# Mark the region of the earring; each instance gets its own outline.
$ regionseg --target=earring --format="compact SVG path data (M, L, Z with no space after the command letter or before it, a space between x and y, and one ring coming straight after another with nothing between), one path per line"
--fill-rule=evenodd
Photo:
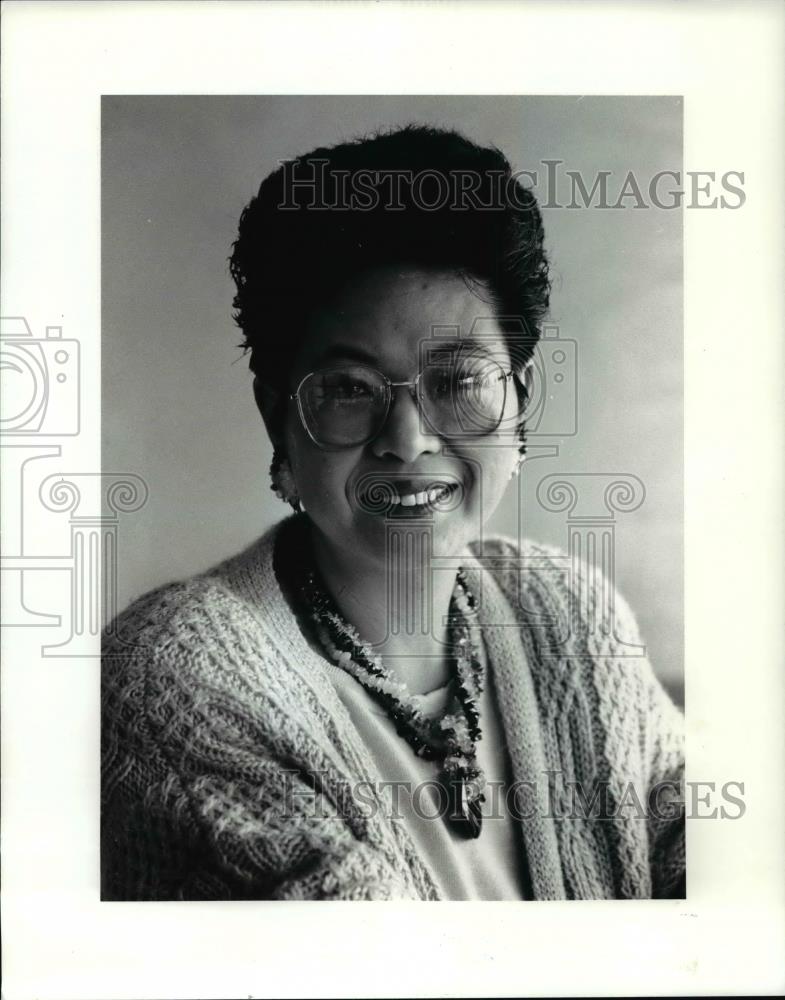
M522 426L520 433L520 442L516 464L510 474L510 480L519 475L523 464L526 459L527 447L525 437L526 431Z
M288 503L297 512L302 511L296 485L288 458L275 448L270 468L271 488L280 499Z
M510 478L511 480L518 476L521 470L523 464L525 460L525 455L519 455L513 468L510 474Z

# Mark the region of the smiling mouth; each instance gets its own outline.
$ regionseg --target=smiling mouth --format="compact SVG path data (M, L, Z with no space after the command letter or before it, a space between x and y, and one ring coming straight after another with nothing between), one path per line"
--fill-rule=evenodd
M426 490L414 493L394 494L390 497L390 502L393 506L399 504L403 507L421 507L432 506L436 504L441 500L446 500L450 495L454 488L445 484Z
M403 516L427 512L444 512L455 507L462 497L462 487L458 482L448 483L443 480L434 483L419 490L413 490L409 484L397 484L376 480L371 486L358 494L359 505L364 512L379 515Z

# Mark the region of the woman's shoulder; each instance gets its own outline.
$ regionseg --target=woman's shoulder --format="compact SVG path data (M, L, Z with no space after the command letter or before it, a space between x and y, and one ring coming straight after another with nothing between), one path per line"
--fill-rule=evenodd
M582 626L579 631L588 638L590 647L601 635L603 651L612 651L619 642L639 644L639 628L633 611L613 579L612 566L600 566L559 546L524 537L519 541L508 535L491 535L471 544L469 548L473 556L495 579L515 608L537 607L555 619L567 619L574 632L576 624ZM602 616L602 610L613 609L613 629L606 634L592 629L587 636L586 622ZM582 622L574 621L577 614Z
M468 548L474 560L492 576L516 609L531 602L532 593L539 594L538 600L545 598L548 604L569 602L573 590L578 582L571 570L572 559L563 548L526 537L519 540L507 535L493 534L471 543Z
M153 737L163 746L171 746L196 732L204 734L213 730L230 704L234 713L246 717L249 700L260 704L271 676L282 676L281 644L274 630L275 602L259 603L259 592L270 587L270 577L258 576L265 566L268 540L263 536L244 551L199 574L154 588L133 601L103 632L101 649L102 729L108 746L114 746L120 732L133 733L144 743Z
M567 560L568 554L563 548L526 537L519 540L505 534L490 534L470 543L469 549L474 557L488 564L489 568L500 568L519 567L526 564L536 569L553 564L560 565Z
M163 657L177 650L208 650L212 646L232 641L232 634L252 626L263 628L265 617L257 613L259 608L274 605L275 581L272 569L272 532L267 532L240 552L200 573L153 588L134 600L107 626L102 636L102 658L127 658L136 655Z
M613 566L603 566L561 547L525 538L519 541L497 534L470 548L484 570L492 575L519 624L535 682L541 692L582 687L594 690L592 700L602 703L615 700L629 705L636 704L645 712L657 684L636 617L614 580Z
M681 719L656 677L634 613L613 580L612 567L602 567L555 546L524 538L520 543L506 536L495 536L469 548L477 560L496 581L521 628L521 634L535 685L542 703L563 705L578 689L594 692L586 703L599 705L606 721L613 718L619 727L626 726L637 715L667 720L661 727L678 735Z
M169 582L149 590L132 601L106 628L102 636L102 653L103 657L133 650L145 649L149 651L160 649L176 641L209 613L210 606L218 597L218 586L200 574L189 578Z

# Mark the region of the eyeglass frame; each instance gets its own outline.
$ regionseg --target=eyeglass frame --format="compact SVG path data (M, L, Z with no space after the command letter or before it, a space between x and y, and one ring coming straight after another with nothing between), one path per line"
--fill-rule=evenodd
M309 427L304 414L303 406L300 396L300 391L307 380L319 372L341 370L337 368L318 368L304 375L294 392L289 394L288 399L297 403L298 416L302 425L312 442L319 448L326 451L341 451L366 445L379 436L386 426L395 398L395 389L404 387L408 389L421 417L429 418L423 411L422 403L419 397L419 383L424 373L421 369L413 380L395 381L388 378L383 371L361 362L358 366L379 375L383 380L387 389L387 402L385 412L377 431L365 438L355 443L344 445L335 445L325 444L317 440ZM496 362L504 378L505 386L505 399L501 414L495 426L476 437L496 433L504 418L504 407L506 403L507 384L511 378L517 381L528 401L529 392L526 386L513 368L506 372L502 365ZM450 437L437 431L437 436ZM454 436L460 437L460 433Z

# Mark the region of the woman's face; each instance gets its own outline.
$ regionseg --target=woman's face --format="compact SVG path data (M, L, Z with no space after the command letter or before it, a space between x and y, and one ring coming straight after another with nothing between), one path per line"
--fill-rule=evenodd
M336 451L319 448L304 429L294 400L287 404L284 441L301 501L326 547L361 561L384 562L387 528L391 521L426 517L433 525L434 555L453 555L481 534L481 528L496 508L518 463L518 399L514 381L508 380L503 420L496 431L477 437L437 434L421 416L417 404L407 389L398 388L382 431L367 444ZM430 355L434 340L450 346L448 353L495 360L506 373L511 369L509 353L490 304L476 295L459 276L447 273L386 268L368 272L347 285L333 302L312 317L292 373L291 392L307 373L330 366L362 362L396 381L412 381L419 372L424 351ZM387 492L403 501L392 506L374 503L368 487L373 482L386 484ZM452 492L439 498L432 492L437 484L452 483ZM423 505L424 493L433 502Z

